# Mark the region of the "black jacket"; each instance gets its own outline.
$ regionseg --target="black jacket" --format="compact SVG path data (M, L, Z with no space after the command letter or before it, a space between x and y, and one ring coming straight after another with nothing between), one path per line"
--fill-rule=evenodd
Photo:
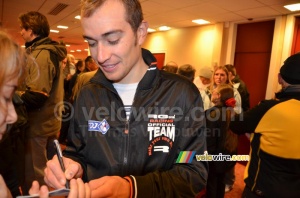
M202 110L202 102L198 89L189 81L174 74L158 70L154 64L148 70L138 85L131 111L130 118L127 122L122 101L111 82L107 80L100 69L88 84L84 85L74 103L75 113L69 129L69 142L64 155L79 162L84 170L84 180L88 181L109 175L130 176L138 197L193 197L204 188L207 176L207 163L198 161L194 158L192 162L184 164L176 163L180 151L196 151L196 154L203 154L206 149L204 129L204 115ZM150 66L152 54L147 54L147 58L143 51L143 57L146 63Z
M300 85L295 86L290 86L276 94L277 98L272 100L265 100L253 108L243 114L236 116L234 121L231 121L230 127L233 132L241 134L241 133L252 132L251 137L251 145L250 160L246 168L245 181L247 187L255 194L262 195L266 197L275 197L280 198L293 197L300 197L300 148L299 144L300 136L299 130L300 112Z
M236 75L234 79L232 81L233 83L239 85L236 87L238 91L240 94L242 103L242 107L243 111L246 111L250 109L250 95L249 93L246 85L245 82L240 79L239 75Z

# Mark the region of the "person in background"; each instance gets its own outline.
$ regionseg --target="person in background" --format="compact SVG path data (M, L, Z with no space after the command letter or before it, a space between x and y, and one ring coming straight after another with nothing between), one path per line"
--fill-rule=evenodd
M228 71L229 75L229 78L233 84L234 88L237 89L240 94L242 103L242 110L245 111L249 110L250 108L250 95L247 88L246 84L241 80L239 76L236 72L236 68L231 64L226 64L225 66Z
M85 60L85 72L94 71L98 69L99 67L92 57L91 56L87 56Z
M59 137L58 139L60 144L66 144L68 131L70 119L70 117L72 114L71 108L72 98L72 90L77 80L78 75L79 75L84 72L85 66L84 61L80 59L79 59L75 65L76 69L75 75L74 73L71 78L72 79L70 79L67 87L64 87L65 91L65 95L64 100L65 104L64 105L64 109L62 113L62 117L64 118L62 121L62 125L60 130Z
M26 129L25 158L25 181L22 187L23 193L27 194L33 180L37 180L40 184L44 184L44 169L46 165L47 159L52 158L56 152L53 145L53 139L57 138L61 125L61 119L62 105L64 93L63 86L63 77L62 68L60 64L63 59L65 59L67 52L65 46L62 45L48 37L50 32L49 24L46 17L40 13L35 11L30 11L19 16L19 20L21 29L21 35L25 41L26 50L29 56L32 61L27 61L27 77L25 81L26 87L18 92L26 107L28 114L28 128Z
M172 61L168 62L165 66L163 66L162 70L172 73L175 73L176 74L178 70L178 66L177 63L176 63Z
M196 77L193 82L194 82L195 86L196 85L200 92L203 91L205 91L208 86L210 85L212 76L213 74L213 69L211 67L205 66L203 67L201 67L199 71L199 76Z
M203 102L204 110L206 110L214 105L211 100L211 94L215 87L220 84L228 84L232 86L233 86L231 82L229 78L228 70L223 66L219 66L217 67L216 67L213 73L212 81L209 87L201 94ZM239 92L233 87L234 93L234 97L236 101L236 104L234 109L236 113L241 113L242 110L241 105L241 98Z
M207 149L208 155L218 155L222 152L222 155L237 155L237 147L238 139L237 135L233 133L229 130L229 126L232 116L234 116L234 111L233 109L235 106L234 92L232 86L228 84L219 84L212 92L212 102L216 105L209 109L205 113L206 118L207 142ZM235 162L227 161L209 161L209 171L207 184L206 189L206 198L223 198L225 193L224 191L225 187L224 178L227 171L234 167Z
M69 97L68 101L71 101L72 93L72 91L77 81L79 76L81 76L84 72L85 74L85 61L84 61L80 59L79 59L75 65L76 67L76 72L72 77L69 84L68 91L70 93L70 97ZM93 66L92 68L94 68Z
M48 185L54 188L61 188L65 185L66 179L80 178L89 183L92 197L193 197L205 187L208 168L206 162L198 161L191 155L189 161L185 161L180 154L181 151L194 151L194 154L203 154L206 149L205 130L205 120L203 120L202 101L198 90L193 83L175 74L158 70L156 66L156 60L150 51L140 48L147 36L148 23L144 21L140 2L136 0L119 0L99 1L81 0L81 21L83 29L84 37L88 42L93 59L98 63L99 68L95 75L88 83L83 86L74 103L74 115L69 128L68 140L63 159L66 166L65 172L62 171L56 156L47 163L45 179Z
M75 67L76 63L76 60L74 56L75 55L69 54L67 54L67 58L69 63L69 69L70 73L69 73L72 77L76 72L76 65Z
M187 64L180 66L178 69L177 74L178 74L185 77L192 82L193 82L195 75L195 71L196 71L193 66L189 64Z
M236 68L231 64L226 64L225 67L228 70L229 78L233 84L234 88L238 91L241 97L242 105L242 110L245 111L249 110L250 108L249 92L248 91L245 83L240 79L238 74L236 72ZM225 176L225 192L227 192L232 191L235 180L235 169L233 166L232 169L227 172ZM249 134L247 134L247 139L249 136Z
M88 71L80 74L77 79L72 90L71 100L72 102L74 101L83 85L87 83L93 77L97 71L99 67L96 63L91 56L88 56L85 60L86 66L87 64Z
M299 140L300 136L299 132L300 108L300 52L287 58L282 66L278 75L278 82L282 87L281 91L275 94L275 99L261 101L258 105L243 113L235 116L230 125L230 129L235 133L240 134L247 133L251 133L251 147L250 160L245 170L245 176L244 180L246 185L242 197L274 197L278 198L293 197L300 197L300 151Z
M6 185L4 179L10 181L11 181L11 177L15 177L15 175L9 175L5 174L10 172L8 168L14 168L12 167L6 167L7 159L3 159L6 162L2 161L2 151L5 153L11 150L11 145L6 145L6 147L3 147L3 142L10 134L9 130L11 127L11 125L17 121L17 114L13 102L13 98L15 91L18 87L19 81L22 81L24 76L25 70L25 53L21 47L17 44L4 32L0 30L0 90L0 150L0 197L7 198L11 198L12 194ZM14 196L20 195L20 192L14 192ZM17 164L9 164L9 166L13 166ZM18 191L18 189L15 190Z

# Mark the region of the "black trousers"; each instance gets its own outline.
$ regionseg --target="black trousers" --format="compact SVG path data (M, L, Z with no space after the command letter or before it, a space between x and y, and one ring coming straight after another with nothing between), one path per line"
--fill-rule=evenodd
M225 172L221 173L217 173L215 166L215 163L211 162L209 162L209 170L207 183L206 190L206 198L224 198L225 190L225 185L224 180L225 176Z

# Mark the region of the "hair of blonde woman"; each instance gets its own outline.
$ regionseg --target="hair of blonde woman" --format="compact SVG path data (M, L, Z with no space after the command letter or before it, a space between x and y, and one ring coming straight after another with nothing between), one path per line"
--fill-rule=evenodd
M26 57L24 49L23 49L16 43L10 38L8 34L0 30L0 83L0 87L2 87L6 81L10 80L14 78L18 78L20 80L19 81L23 79L24 75L23 76L24 72L25 62L26 62L25 57Z
M135 32L137 31L144 18L143 17L142 8L140 3L139 0L120 0L118 1L122 2L125 8L126 12L126 16L124 16L126 20L130 25L134 33ZM107 0L81 0L81 17L85 17L87 18L91 16L95 12L97 8L101 7Z

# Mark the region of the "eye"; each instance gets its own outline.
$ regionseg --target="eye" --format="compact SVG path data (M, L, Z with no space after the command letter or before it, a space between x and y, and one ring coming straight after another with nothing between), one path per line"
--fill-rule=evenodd
M89 47L95 47L96 46L96 42L88 42Z
M113 41L109 41L107 42L111 45L115 45L119 43L119 39Z

